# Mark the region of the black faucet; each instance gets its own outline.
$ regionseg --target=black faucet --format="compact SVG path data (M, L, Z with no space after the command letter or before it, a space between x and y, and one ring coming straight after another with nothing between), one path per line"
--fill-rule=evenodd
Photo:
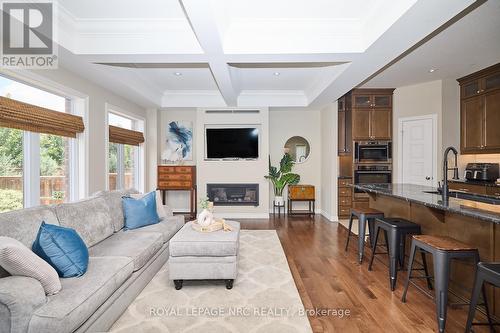
M453 169L454 173L453 179L458 181L458 164L457 160L458 156L458 152L455 148L450 146L451 147L446 148L444 152L443 163L443 182L442 191L443 201L448 201L449 194L448 181L448 171ZM448 155L451 150L454 154L455 160L455 165L453 168L449 168L448 165Z

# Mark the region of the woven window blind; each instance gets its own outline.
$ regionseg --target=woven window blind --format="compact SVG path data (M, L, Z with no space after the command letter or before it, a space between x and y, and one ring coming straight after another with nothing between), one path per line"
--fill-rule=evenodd
M85 128L81 117L48 109L0 96L0 127L5 127L23 130L40 133L50 134L75 138L77 133L82 133Z
M137 146L145 141L144 137L142 132L126 129L119 127L109 125L109 142L115 143L132 145Z

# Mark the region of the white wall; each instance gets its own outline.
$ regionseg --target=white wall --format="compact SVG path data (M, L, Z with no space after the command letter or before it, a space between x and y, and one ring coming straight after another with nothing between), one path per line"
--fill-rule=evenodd
M320 168L321 182L321 203L322 215L331 221L338 221L338 188L337 177L338 173L337 142L337 131L338 111L337 101L320 110L320 115L321 149L321 164Z
M438 180L442 178L440 168L442 157L442 110L443 106L442 97L442 82L439 80L414 85L397 88L394 92L393 101L393 173L394 177L393 181L397 183L397 176L399 173L398 153L399 145L398 139L399 123L400 118L428 115L433 114L437 115L437 123L438 131L437 144L438 166L437 170Z
M253 218L264 218L269 216L269 182L263 177L267 174L268 168L269 142L269 112L267 108L261 108L259 113L213 114L207 114L204 109L197 110L196 131L195 143L196 141L198 199L206 196L206 183L259 183L259 206L255 207L251 206L217 206L215 210L215 214L223 217L229 217L242 218L246 217ZM206 125L256 125L260 127L259 138L259 159L252 161L206 161L204 154L204 133Z
M128 100L114 94L107 89L85 79L59 66L59 69L53 70L35 70L27 72L14 72L18 78L24 78L32 84L44 87L50 86L59 87L63 91L73 91L77 92L79 97L83 97L87 101L88 115L86 132L88 133L88 187L85 196L100 190L104 190L106 185L107 169L106 160L107 154L105 140L107 134L106 121L106 102L141 118L146 118L146 113L145 109ZM145 180L145 184L149 184L148 175L146 171ZM148 137L148 133L145 133L145 137ZM143 146L147 146L147 141Z
M197 147L196 143L197 135L196 129L197 119L197 114L196 109L165 109L159 111L159 122L158 131L159 135L158 150L158 163L164 163L161 159L161 153L165 150L166 131L168 123L172 121L191 121L193 125L193 160L184 162L185 165L196 165L197 154ZM175 211L182 212L189 212L189 207L190 203L189 198L189 192L180 191L176 192L170 191L167 195L167 204L175 209Z
M321 118L319 110L282 110L278 111L271 111L269 115L270 139L269 146L272 165L278 165L284 153L283 149L286 142L290 137L296 136L300 136L304 138L309 142L310 148L310 154L307 160L303 163L295 165L292 171L300 175L300 184L307 184L315 186L316 196L316 211L321 212L321 162L322 154L321 125ZM296 203L293 208L302 209L306 209L307 203ZM274 197L272 187L270 187L270 206ZM287 193L285 189L284 193L285 201Z

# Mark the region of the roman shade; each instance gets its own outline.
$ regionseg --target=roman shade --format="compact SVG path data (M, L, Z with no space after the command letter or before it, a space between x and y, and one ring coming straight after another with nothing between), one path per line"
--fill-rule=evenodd
M0 127L5 127L28 131L62 136L75 138L77 133L82 133L85 128L81 117L66 113L56 111L37 106L0 96Z
M109 125L109 142L123 144L133 145L137 146L145 141L144 137L142 132L126 129L120 127Z

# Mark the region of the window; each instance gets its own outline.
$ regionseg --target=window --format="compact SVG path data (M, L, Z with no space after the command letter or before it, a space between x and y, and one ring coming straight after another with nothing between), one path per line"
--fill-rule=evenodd
M28 130L16 129L20 124L13 125L7 124L10 128L0 126L0 212L45 204L67 202L73 199L71 175L73 161L72 154L77 148L77 140L66 136L66 132L59 135L45 133L40 125L40 133L30 131L38 128ZM0 76L0 96L8 98L1 101L15 104L21 102L48 109L52 112L70 113L71 107L71 100L67 98ZM66 127L60 130L66 131Z
M23 131L15 129L0 127L0 207L0 212L3 212L23 208Z
M142 130L144 126L144 120L134 119L121 113L119 114L111 110L108 114L108 123L110 126L110 133L108 147L108 189L112 190L132 188L143 190L144 169L143 165L142 148L140 144L144 141Z

